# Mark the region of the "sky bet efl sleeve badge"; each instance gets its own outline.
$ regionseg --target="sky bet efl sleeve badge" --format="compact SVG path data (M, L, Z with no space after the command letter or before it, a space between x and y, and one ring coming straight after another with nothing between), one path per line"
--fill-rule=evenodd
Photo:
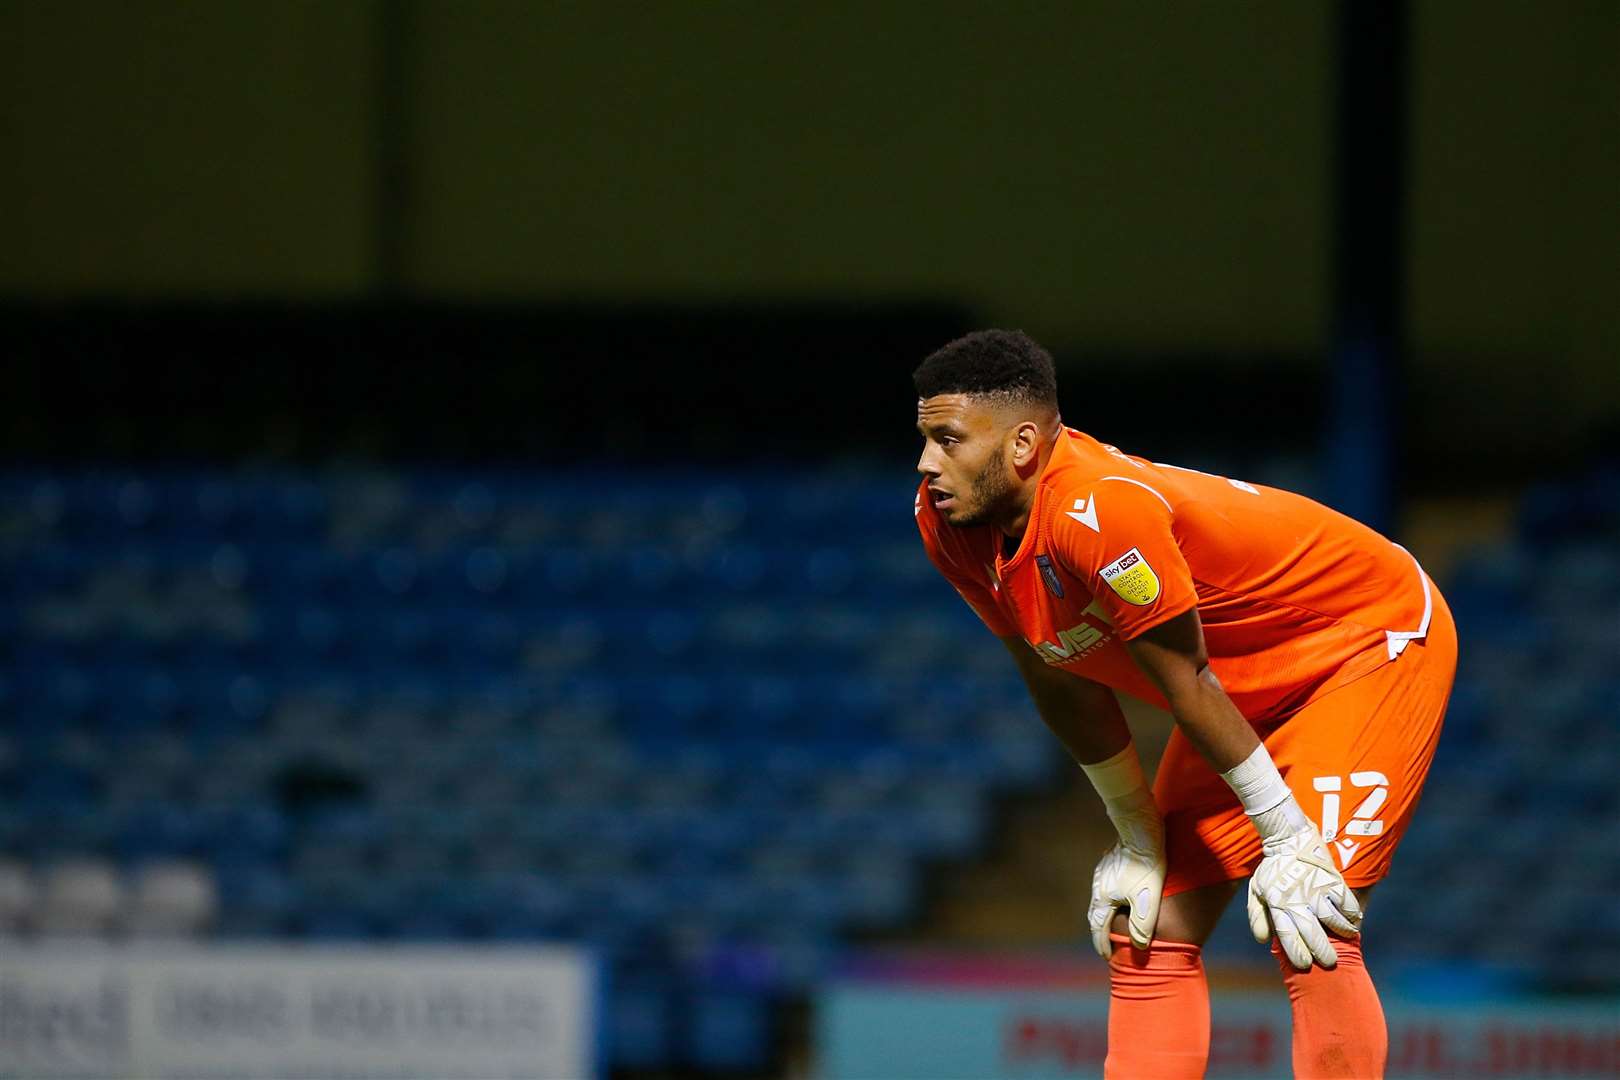
M1138 606L1145 606L1154 602L1160 594L1160 580L1137 548L1133 548L1116 560L1100 569L1101 575L1111 588L1127 603Z

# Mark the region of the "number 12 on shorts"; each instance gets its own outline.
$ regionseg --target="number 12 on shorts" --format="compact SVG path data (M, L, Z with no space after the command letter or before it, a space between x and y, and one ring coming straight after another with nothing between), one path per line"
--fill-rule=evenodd
M1322 795L1320 826L1323 838L1337 854L1342 869L1348 868L1361 844L1353 837L1374 837L1382 834L1384 822L1377 815L1387 800L1389 784L1385 774L1375 771L1352 772L1348 778L1351 790L1371 790L1360 801L1341 828L1341 800L1345 792L1344 777L1337 775L1313 777L1313 789Z

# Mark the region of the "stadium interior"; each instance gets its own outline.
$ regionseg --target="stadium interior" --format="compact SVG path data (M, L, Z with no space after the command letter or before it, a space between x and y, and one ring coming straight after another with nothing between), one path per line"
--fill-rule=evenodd
M4 784L11 794L0 822L0 917L9 933L240 938L587 941L611 962L611 1062L626 1069L762 1072L774 1061L787 1002L812 987L845 942L902 933L925 919L932 875L988 854L1000 803L1060 793L1071 770L1028 707L1015 674L917 552L906 473L852 469L748 477L697 468L651 478L623 470L13 470L3 477L6 626ZM1430 794L1390 880L1376 900L1374 962L1391 972L1458 971L1550 990L1612 981L1620 930L1609 896L1620 883L1612 842L1620 736L1599 722L1620 707L1613 660L1620 651L1620 464L1528 493L1509 536L1459 552L1443 583L1468 644ZM1566 930L1555 957L1488 933L1518 910L1518 881L1553 854L1562 869L1551 919ZM1526 785L1568 741L1582 749L1557 785ZM1490 850L1457 877L1440 879L1438 852ZM1239 933L1216 939L1211 957L1253 947ZM1540 577L1549 560L1561 567L1556 588ZM1060 861L1083 862L1080 841Z
M1614 1076L1620 1055L1620 282L1620 8L1610 0L1268 0L1248 5L933 5L926 21L905 5L318 3L21 0L0 6L0 131L0 762L0 1077L366 1075L869 1080L871 1065L930 1080L927 996L964 977L963 1075L1096 1076L1107 1048L1107 973L1083 933L1092 866L1114 837L1097 797L1040 721L1007 656L926 559L912 515L918 448L912 368L939 345L981 326L1021 327L1053 352L1064 421L1130 453L1303 493L1367 522L1411 549L1449 599L1461 636L1458 680L1422 804L1368 910L1367 963L1391 1006L1392 1076ZM1212 1063L1211 1077L1286 1075L1288 1012L1271 958L1250 939L1237 904L1207 947L1216 1018L1266 1016L1261 1064ZM405 976L360 983L405 1022L322 1041L319 989L391 951ZM127 956L224 959L190 1031ZM283 1041L229 1029L236 977L260 978ZM823 1021L876 984L900 1012L848 1033ZM532 1010L557 1027L485 1039L520 1065L484 1065L479 1024ZM1050 1020L1072 1038L1044 1059L1013 1061L1017 1033ZM1149 771L1172 726L1166 714L1127 707ZM438 1022L477 1030L464 1060L424 1057ZM478 967L516 956L524 998ZM936 964L885 983L868 975L900 956Z

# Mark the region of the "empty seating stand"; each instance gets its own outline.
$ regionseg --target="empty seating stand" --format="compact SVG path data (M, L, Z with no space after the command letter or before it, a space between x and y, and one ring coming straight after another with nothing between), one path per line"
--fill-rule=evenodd
M1005 659L923 556L911 516L912 477L902 471L847 469L812 473L420 471L301 473L261 471L16 471L0 475L0 784L0 933L22 934L582 941L613 964L612 1055L622 1065L754 1069L770 1050L773 1000L806 987L842 939L915 918L927 865L980 851L996 796L1053 783L1064 767ZM1386 892L1432 887L1426 851L1491 846L1473 881L1452 883L1466 926L1380 921L1374 947L1393 957L1463 958L1498 917L1493 892L1549 843L1571 844L1564 897L1590 915L1620 883L1612 837L1536 826L1553 814L1613 821L1615 798L1620 519L1612 503L1552 488L1525 501L1525 538L1472 553L1447 588L1463 631L1463 668L1432 786ZM1590 939L1559 961L1612 970L1620 958ZM1537 763L1559 761L1557 785L1517 782Z
M867 471L768 475L448 472L89 472L0 476L0 637L4 650L0 776L11 795L0 812L0 929L15 934L585 941L614 964L616 1057L627 1063L755 1067L770 1048L771 1001L806 985L842 936L912 918L927 862L972 854L984 841L990 798L1056 777L1059 757L1038 724L1008 724L1020 690L1003 664L983 671L981 630L923 558L910 513L912 477Z

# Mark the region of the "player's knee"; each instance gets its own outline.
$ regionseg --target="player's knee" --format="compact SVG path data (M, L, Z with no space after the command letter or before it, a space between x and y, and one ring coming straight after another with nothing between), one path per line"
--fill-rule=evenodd
M1201 946L1207 941L1236 891L1239 883L1229 882L1180 892L1162 900L1154 935L1154 941ZM1113 929L1116 934L1127 935L1130 931L1123 915L1115 917Z
M1162 913L1152 940L1152 945L1183 946L1200 949L1210 935L1210 930L1191 927L1173 918L1167 920ZM1112 925L1112 938L1116 943L1123 942L1126 948L1132 948L1127 918L1117 915Z

